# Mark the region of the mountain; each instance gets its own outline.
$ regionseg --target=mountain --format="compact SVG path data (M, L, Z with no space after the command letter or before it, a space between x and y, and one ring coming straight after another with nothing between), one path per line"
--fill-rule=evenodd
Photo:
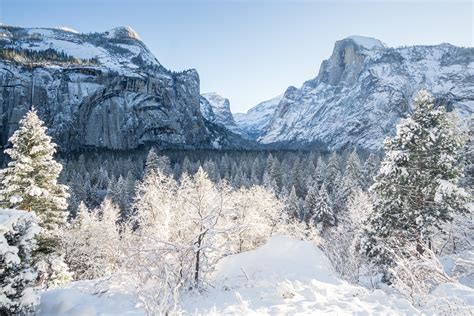
M260 142L266 144L274 143L280 146L306 146L310 144L319 144L330 149L335 149L347 146L357 146L370 149L380 149L386 136L394 134L396 125L400 119L409 113L413 96L421 87L431 91L439 103L447 104L449 109L456 109L463 117L472 116L474 109L474 49L458 47L448 44L443 44L432 46L417 46L394 48L388 47L378 40L359 36L353 36L336 42L332 54L328 60L323 61L319 73L315 78L305 82L301 88L290 87L286 90L272 115L265 115L258 124L266 128L250 133ZM248 121L247 117L236 116L237 124ZM261 104L248 112L258 111Z
M281 99L282 99L282 95L276 97L266 101L260 103L245 113L238 113L234 114L234 118L237 125L242 134L252 139L256 139L261 136L266 129L272 118Z
M172 72L163 67L140 39L137 33L129 27L121 27L100 33L81 34L67 28L28 28L0 25L0 144L5 146L8 139L17 128L19 120L33 104L62 151L82 150L88 148L98 148L118 150L128 150L150 143L188 148L215 148L244 146L246 141L216 123L206 120L200 110L200 83L198 73L194 70Z
M235 121L230 109L230 103L228 99L223 97L218 94L213 92L214 93L206 93L202 94L201 103L201 111L207 120L224 126L230 130L236 133L241 133Z

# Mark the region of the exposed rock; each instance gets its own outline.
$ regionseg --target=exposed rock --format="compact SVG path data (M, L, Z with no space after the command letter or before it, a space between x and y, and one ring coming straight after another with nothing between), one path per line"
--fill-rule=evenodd
M8 139L17 128L19 121L33 103L48 127L50 133L63 151L79 150L84 148L133 149L148 143L156 143L168 146L196 147L218 147L233 146L234 142L241 146L238 137L206 120L200 112L199 76L195 70L174 73L164 68L139 39L138 35L130 28L117 28L103 33L81 34L62 29L22 28L1 25L0 30L0 51L13 50L19 54L9 59L0 60L0 139L2 145L6 145ZM67 56L46 55L50 48ZM31 57L29 51L39 51L44 55Z
M239 129L243 135L251 139L256 139L261 136L268 126L281 99L282 99L282 94L272 99L263 102L254 107L245 113L238 113L234 114L235 121Z
M201 103L201 111L206 119L212 122L223 125L230 130L236 133L240 133L230 109L230 101L216 93L205 93L201 95L204 99Z
M422 88L430 90L440 103L447 104L449 109L454 109L463 117L472 117L474 110L474 49L458 47L448 44L394 48L388 48L378 40L360 37L350 37L336 43L331 57L322 63L318 76L304 83L300 90L293 87L287 89L263 131L251 134L264 144L276 143L282 146L307 145L311 143L325 144L330 149L340 148L346 146L358 146L371 149L380 149L384 139L395 132L395 126L399 120L410 112L412 99L415 93ZM237 116L237 123L242 120Z

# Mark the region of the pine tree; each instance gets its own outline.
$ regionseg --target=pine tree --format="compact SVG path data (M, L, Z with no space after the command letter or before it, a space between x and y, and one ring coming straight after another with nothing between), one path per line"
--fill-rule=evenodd
M337 186L337 180L340 179L340 173L341 175L340 167L340 163L339 158L336 152L333 152L329 158L328 160L326 172L326 176L325 181L327 190L329 194L333 194L334 193Z
M39 216L41 226L48 231L52 231L64 224L66 219L67 199L68 195L66 186L62 185L57 182L62 167L53 157L56 151L56 146L52 141L51 137L46 134L46 128L37 115L36 110L32 108L20 122L20 127L9 140L12 144L12 148L6 149L5 153L10 156L12 160L5 169L0 171L1 186L0 191L0 202L3 207L33 211Z
M333 212L333 210L330 202L330 198L324 184L323 184L318 193L315 200L314 207L315 211L312 219L316 224L321 225L323 231L332 226L336 225L336 218Z
M361 167L361 163L358 155L356 151L355 150L350 153L350 154L347 160L345 169L344 176L348 178L356 185L362 187L364 182L362 175Z
M149 150L145 163L144 174L148 174L149 172L158 170L159 166L159 158L154 148L153 148Z
M316 183L309 188L309 189L304 201L304 218L306 222L310 222L312 218L313 219L318 207L317 203L318 197L318 189Z
M37 273L34 268L32 260L32 253L36 245L35 235L39 233L40 230L36 223L36 215L22 211L1 209L0 215L0 315L28 315L34 311L39 302L38 288L35 288L35 281Z
M296 191L294 186L292 186L290 193L286 200L285 207L285 209L287 213L290 217L299 219L300 217L299 200L297 194L296 196Z
M385 263L390 263L390 259L384 255L384 245L400 245L404 242L429 243L432 234L442 223L451 221L454 213L466 211L465 207L469 197L465 191L457 186L459 180L462 174L462 166L458 155L463 145L462 138L443 107L435 107L432 96L426 91L422 90L418 94L414 101L413 114L398 124L396 137L385 140L385 156L375 182L371 188L374 196L374 212L370 219L370 228L367 233L365 245L366 251L378 261Z
M363 175L364 179L363 188L366 189L370 187L373 184L374 180L379 168L379 160L375 154L371 153L368 157L364 163L363 171Z
M326 178L326 164L324 160L320 157L319 157L317 162L316 167L314 174L314 179L318 185L322 185Z

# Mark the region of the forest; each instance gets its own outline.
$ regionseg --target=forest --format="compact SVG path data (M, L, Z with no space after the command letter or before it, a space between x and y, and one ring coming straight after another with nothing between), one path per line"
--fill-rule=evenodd
M95 292L107 291L108 287L126 284L148 315L180 313L179 297L189 292L202 293L213 286L210 277L222 258L257 249L273 236L283 235L313 243L323 252L340 278L350 283L372 288L388 287L417 306L427 305L430 292L437 285L455 280L442 269L439 256L457 254L471 248L474 225L472 219L473 163L472 135L457 125L454 115L435 105L429 92L421 91L415 99L413 113L398 124L396 134L385 141L383 152L370 152L355 148L338 151L257 151L173 151L153 147L130 153L85 153L55 157L56 147L35 109L29 111L10 140L12 146L5 150L9 161L0 172L0 204L6 211L0 215L0 268L2 272L0 280L0 315L25 314L37 310L40 291L60 287L73 281L98 280ZM465 307L455 302L445 302L445 312L458 311Z

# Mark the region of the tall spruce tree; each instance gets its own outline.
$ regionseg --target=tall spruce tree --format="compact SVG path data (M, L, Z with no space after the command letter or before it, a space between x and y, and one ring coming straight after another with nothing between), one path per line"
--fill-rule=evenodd
M12 147L5 150L6 154L11 157L11 161L6 168L0 171L0 202L3 207L30 211L34 211L39 217L41 227L47 231L53 231L66 222L67 199L68 195L66 186L58 183L58 178L63 166L54 160L54 155L56 151L56 145L52 141L51 137L46 134L46 128L38 116L35 109L31 109L20 122L20 126L10 139Z
M436 229L440 229L440 223L452 221L454 212L466 212L466 203L469 197L467 193L457 185L462 173L462 166L459 155L463 144L463 137L457 130L443 107L436 107L432 97L427 91L423 90L418 93L414 101L412 115L398 123L396 137L385 140L385 156L375 182L371 188L374 199L374 211L370 218L370 227L366 234L365 248L367 253L382 263L390 263L389 256L384 255L386 247L399 246L406 242L429 242L431 235Z
M148 153L146 159L145 163L144 172L145 175L150 173L152 171L157 171L159 167L159 158L154 148L151 148Z
M336 216L334 215L334 211L331 204L329 195L324 184L323 184L320 189L317 195L315 203L315 212L313 218L313 220L316 224L321 225L321 228L323 231L332 226L336 225Z

